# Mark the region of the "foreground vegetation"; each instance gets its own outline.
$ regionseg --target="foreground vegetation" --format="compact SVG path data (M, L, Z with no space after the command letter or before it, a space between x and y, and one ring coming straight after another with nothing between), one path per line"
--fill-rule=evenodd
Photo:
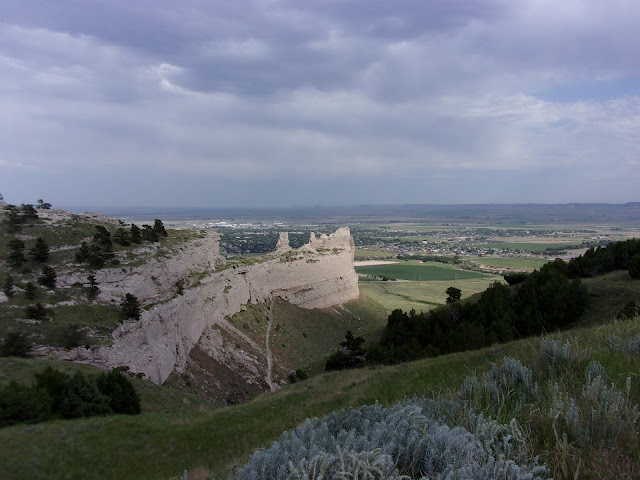
M510 357L535 370L540 360L540 339L527 339L470 352L452 354L389 367L375 367L323 374L288 386L272 394L265 394L246 404L225 407L213 406L180 392L133 379L142 401L142 414L135 416L113 416L50 422L28 426L15 426L0 430L0 441L4 447L1 454L0 478L178 478L186 468L190 478L224 478L244 464L255 449L266 447L279 437L283 430L293 429L307 418L324 416L338 409L368 405L392 406L406 397L423 397L434 399L455 394L469 374L481 375L505 357ZM640 318L592 327L571 330L548 337L562 346L570 342L572 351L579 352L580 365L587 365L593 360L600 361L607 374L605 385L615 384L617 391L624 392L625 403L632 406L640 402L640 386L635 377L640 369L640 355L628 351L629 341L640 334ZM552 428L526 417L529 411L523 410L520 425L534 454L543 454L542 460L557 478L572 478L582 458L580 478L589 478L585 472L591 471L591 478L621 478L637 460L637 445L601 448L581 445L568 435L567 443L545 444L541 439L555 440ZM25 377L42 368L43 360L0 359L0 380ZM563 370L557 380L561 385L584 380L584 371L574 366ZM46 361L61 368L91 370L88 366L72 366L58 362ZM594 457L594 450L603 454L601 465L584 464ZM581 387L575 386L568 391L579 397ZM551 393L543 389L546 401L551 401ZM624 349L612 348L612 343L628 346ZM505 400L516 397L507 390ZM627 388L627 379L630 375L633 379Z

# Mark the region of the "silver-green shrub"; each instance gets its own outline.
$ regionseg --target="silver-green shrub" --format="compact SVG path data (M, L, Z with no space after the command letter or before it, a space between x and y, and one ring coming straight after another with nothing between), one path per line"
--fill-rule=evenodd
M514 425L500 425L481 416L471 416L469 423L476 434L462 427L449 425L451 405L434 401L413 399L386 408L376 405L334 412L321 419L310 419L294 430L287 432L268 449L256 452L238 474L238 480L287 479L313 480L328 479L447 479L451 478L488 479L499 478L525 480L544 478L546 469L524 455L520 435L514 432Z
M626 353L630 355L636 355L640 354L640 334L625 341L617 335L613 335L607 338L607 344L610 349L617 351Z
M574 441L583 445L589 445L599 448L613 445L620 440L620 435L626 432L632 435L638 425L640 415L637 405L631 405L627 397L612 384L608 385L605 380L606 372L603 366L597 361L592 361L586 369L586 381L578 398L571 396L556 383L549 384L549 390L552 401L549 413L556 436L560 440L569 437ZM627 385L630 390L631 378L627 378Z
M481 412L495 419L503 419L505 422L518 415L524 406L528 404L539 395L539 388L534 379L532 370L525 366L519 360L505 357L501 366L493 365L491 369L480 378L472 376L465 378L459 392L459 397L467 408L477 412Z
M547 338L542 338L540 345L540 350L539 361L542 374L557 374L579 366L589 355L589 351L587 350L574 347L568 342L561 345L558 341Z

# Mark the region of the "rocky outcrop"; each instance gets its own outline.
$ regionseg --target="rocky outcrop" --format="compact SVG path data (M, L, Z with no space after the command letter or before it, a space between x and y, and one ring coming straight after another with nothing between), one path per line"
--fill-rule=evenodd
M353 266L354 244L348 228L342 228L330 235L312 236L308 244L296 250L289 250L265 258L263 262L250 265L225 263L219 255L218 235L210 234L187 245L174 258L154 258L143 265L122 270L112 269L101 273L101 288L106 287L105 295L120 299L125 292L132 292L146 303L153 301L155 305L143 313L139 321L126 322L113 332L112 346L89 349L78 348L69 354L75 359L105 367L128 366L132 372L141 373L154 382L161 383L176 369L180 371L186 365L189 353L195 345L215 359L222 360L225 355L220 349L223 343L218 332L226 331L248 343L254 342L228 322L226 318L240 311L246 304L264 302L277 296L304 308L323 308L346 302L359 296L357 276ZM195 283L188 283L183 295L176 295L175 282L181 278L193 278L192 272L197 272ZM247 362L247 368L251 371L255 358Z
M292 250L291 246L290 248L288 233L284 232L279 234L279 238L277 244L276 243L276 248L274 253L277 254L285 253Z

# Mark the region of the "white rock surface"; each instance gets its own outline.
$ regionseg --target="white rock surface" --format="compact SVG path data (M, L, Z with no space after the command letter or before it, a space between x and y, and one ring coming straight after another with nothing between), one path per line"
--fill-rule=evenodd
M297 250L287 251L254 265L230 267L219 271L212 271L224 261L219 254L219 236L213 233L189 243L176 255L170 258L154 258L144 265L129 269L107 269L96 274L103 297L120 300L125 293L133 293L144 303L158 302L152 309L143 312L141 320L126 322L113 332L113 345L109 347L78 348L58 356L104 367L129 366L131 371L144 373L147 378L157 383L163 383L174 369L182 371L190 351L202 337L201 348L214 358L221 358L223 352L217 351L223 344L211 330L213 326L236 330L225 319L241 310L245 304L263 302L277 295L303 308L323 308L346 302L359 297L358 280L353 265L355 247L348 228L342 228L330 235L312 236L308 244ZM201 278L192 288L187 284L183 295L176 296L175 282L180 278L193 278L193 272L197 272ZM84 281L84 279L65 278L65 282ZM251 359L247 364L250 369L255 360Z

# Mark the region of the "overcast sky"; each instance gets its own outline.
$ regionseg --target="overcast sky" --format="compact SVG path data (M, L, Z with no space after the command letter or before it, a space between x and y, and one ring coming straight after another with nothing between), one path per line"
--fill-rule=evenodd
M0 13L0 191L10 203L32 203L41 197L57 206L276 206L396 203L628 202L640 200L640 2L625 0L356 0L170 0L1 0Z

